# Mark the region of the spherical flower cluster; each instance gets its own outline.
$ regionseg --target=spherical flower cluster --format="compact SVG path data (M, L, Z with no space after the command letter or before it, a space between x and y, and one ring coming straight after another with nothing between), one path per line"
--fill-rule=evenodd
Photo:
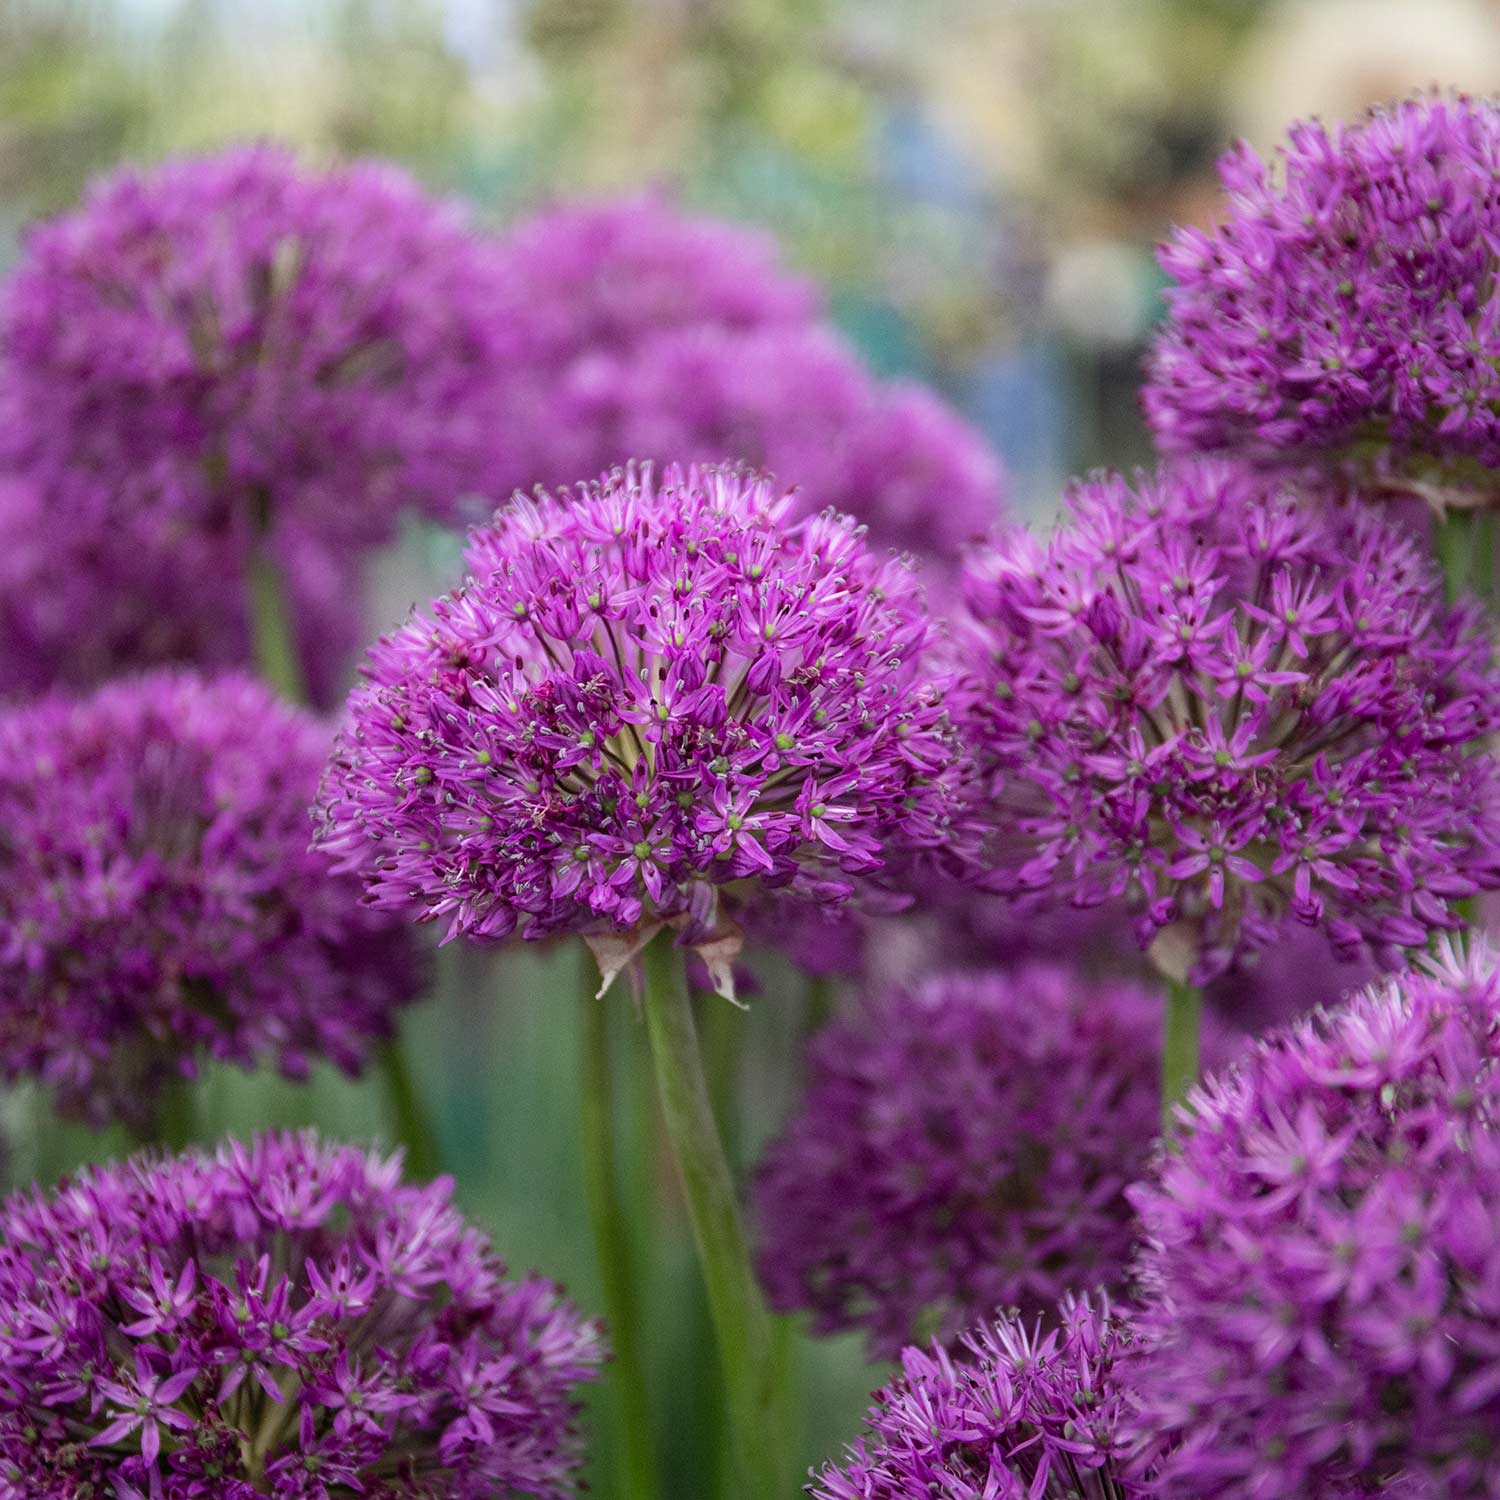
M269 1057L295 1077L320 1056L356 1072L374 1041L390 1033L394 1008L415 996L423 976L408 934L398 922L361 906L355 881L332 876L327 858L308 852L308 814L331 733L251 680L166 673L112 684L85 701L52 697L0 714L0 1069L11 1081L30 1074L54 1090L63 1110L99 1124L116 1115L138 1121L165 1077L193 1073L204 1056L250 1065Z
M503 1494L557 1500L576 1493L575 1383L593 1377L601 1355L596 1331L545 1280L506 1280L503 1263L451 1206L451 1182L403 1187L399 1160L321 1144L312 1135L266 1135L249 1145L84 1170L53 1192L35 1190L0 1205L0 1500L328 1500L356 1494L377 1500L488 1500Z
M869 526L872 542L953 567L962 545L984 534L1001 516L1005 485L998 459L983 438L934 395L916 386L878 382L864 369L854 351L826 328L766 328L749 334L720 329L683 331L646 341L631 362L617 362L609 429L597 451L653 459L669 457L710 462L733 458L764 466L798 489L798 514L811 514L831 505Z
M507 272L509 315L523 350L506 382L506 425L514 444L501 478L504 490L568 484L579 475L598 474L637 455L619 447L621 418L632 402L631 386L643 346L685 331L723 330L740 335L764 328L795 330L809 325L822 311L813 284L784 267L773 238L749 227L684 213L663 197L652 195L558 204L517 225L500 243Z
M1163 1437L1178 1443L1161 1476L1168 1500L1259 1500L1267 1495L1336 1500L1377 1495L1476 1500L1500 1493L1500 1083L1500 985L1491 953L1391 982L1266 1042L1232 1071L1195 1092L1175 1151L1162 1159L1160 1180L1133 1190L1148 1244L1141 1261L1140 1348L1128 1374L1138 1411L1131 1424L1153 1449Z
M761 1276L772 1304L781 1310L809 1309L821 1334L862 1326L875 1358L894 1358L905 1343L934 1336L949 1339L1002 1304L1038 1314L1068 1289L1119 1283L1135 1240L1125 1190L1147 1164L1160 1118L1160 996L1124 980L1091 980L1065 968L1037 964L1012 971L949 975L879 995L830 1025L814 1043L809 1091L796 1118L768 1151L757 1184Z
M1131 1479L1120 1434L1127 1401L1116 1373L1128 1336L1104 1299L1069 1299L1061 1305L1061 1326L1043 1334L1006 1313L968 1335L958 1356L936 1345L929 1352L913 1347L902 1353L902 1377L878 1394L868 1416L869 1435L855 1440L838 1465L827 1465L809 1488L813 1500L913 1500L930 1496L948 1500L1123 1500L1151 1494L1149 1484Z
M81 210L33 230L0 304L0 462L39 494L48 547L38 553L27 586L44 594L66 573L84 568L95 582L96 608L52 614L45 646L68 682L102 654L125 666L188 650L199 663L234 663L246 656L243 575L251 550L267 551L295 581L309 548L342 561L345 584L351 583L350 555L391 538L404 507L450 517L497 463L496 384L517 350L505 314L506 269L452 206L435 202L395 169L371 164L313 173L280 148L261 146L114 175L98 184Z
M762 883L837 904L895 857L951 844L956 748L928 651L930 629L908 569L870 555L853 523L831 514L788 526L786 501L766 479L727 469L669 470L660 482L647 467L560 495L516 499L470 539L471 580L375 648L321 793L320 844L363 878L373 904L449 921L451 931L497 940L519 928L532 938L561 930L618 931L665 919L702 934L717 929L719 891Z
M509 488L564 484L579 475L598 474L628 460L746 462L769 469L799 491L799 515L833 506L869 525L874 545L904 549L951 566L961 544L991 526L1003 501L1004 480L997 458L982 438L937 398L917 387L877 382L843 341L816 319L821 308L809 285L780 266L771 240L739 226L685 216L657 197L569 205L543 214L516 229L505 247L517 303L512 322L525 351L510 373L505 423L516 461L504 471Z
M1426 97L1383 109L1353 127L1294 126L1275 171L1244 145L1220 164L1231 212L1215 229L1181 229L1162 253L1162 264L1177 285L1169 291L1170 316L1151 356L1144 406L1159 439L1170 450L1240 449L1275 460L1330 459L1376 481L1414 479L1418 492L1434 479L1493 504L1500 456L1500 306L1493 294L1492 260L1500 249L1500 110L1463 97Z
M1210 977L1243 950L1265 945L1285 915L1323 929L1343 954L1368 949L1390 960L1456 921L1451 902L1500 881L1496 764L1482 749L1500 708L1500 677L1476 609L1444 606L1436 575L1416 541L1366 508L1298 506L1240 472L1204 464L1142 479L1134 491L1119 477L1095 477L1072 492L1066 522L1045 547L1016 532L975 557L965 585L973 619L964 641L979 799L994 809L993 884L1013 896L1066 898L1079 907L1124 896L1138 907L1140 936L1167 971Z

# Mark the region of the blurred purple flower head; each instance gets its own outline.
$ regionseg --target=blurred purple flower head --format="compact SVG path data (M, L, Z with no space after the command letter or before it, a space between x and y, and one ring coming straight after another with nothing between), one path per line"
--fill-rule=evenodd
M394 1009L416 996L423 972L409 934L397 921L361 906L355 881L331 875L328 859L308 851L309 814L332 732L251 680L164 673L110 684L86 700L51 697L0 714L0 1070L10 1081L30 1075L52 1089L63 1112L100 1124L116 1116L138 1121L162 1083L212 1057L252 1066L271 1058L294 1077L320 1057L356 1073L376 1040L390 1034Z
M1031 965L1013 971L944 976L870 999L828 1027L814 1044L811 1081L800 1112L766 1154L757 1185L761 1277L773 1307L811 1310L819 1334L864 1327L874 1358L893 1358L907 1342L936 1336L946 1341L999 1306L1017 1304L1028 1317L1050 1308L1064 1291L1120 1282L1135 1239L1125 1189L1147 1164L1160 1121L1160 995L1122 979L1090 979L1063 967ZM1209 1055L1224 1054L1217 1027L1210 1034Z
M1417 542L1364 507L1298 506L1242 471L1205 464L1165 470L1130 487L1117 476L1096 476L1071 492L1065 523L1045 546L1016 531L973 556L965 585L972 617L961 639L979 805L991 809L993 885L1025 901L1045 895L1083 907L1125 897L1139 913L1139 935L1167 970L1209 979L1247 951L1270 942L1286 917L1322 929L1345 956L1368 950L1389 963L1457 921L1451 903L1500 881L1496 766L1484 748L1500 707L1500 676L1477 609L1444 605L1437 575Z
M868 1433L849 1446L840 1463L827 1465L808 1488L813 1500L1026 1500L1130 1500L1151 1495L1150 1486L1129 1478L1120 1433L1128 1401L1116 1373L1129 1336L1103 1297L1063 1300L1060 1326L1046 1333L1029 1329L1013 1314L1002 1314L965 1337L963 1351L905 1349L901 1377L879 1393L867 1417Z
M1161 1159L1158 1179L1131 1190L1144 1226L1137 1350L1127 1372L1136 1408L1130 1427L1153 1453L1164 1439L1178 1444L1160 1479L1167 1500L1259 1500L1270 1495L1325 1500L1381 1495L1440 1500L1480 1500L1500 1490L1500 1132L1500 988L1492 952L1414 972L1274 1037L1191 1097L1176 1150Z
M484 1500L511 1494L556 1500L575 1494L580 1457L573 1387L594 1376L602 1355L596 1330L545 1280L511 1281L487 1241L454 1211L448 1179L423 1187L401 1185L399 1160L321 1144L311 1135L269 1134L247 1146L84 1169L53 1192L34 1190L0 1204L0 1342L6 1379L0 1401L0 1500L69 1500L106 1495L128 1500L320 1500L353 1493L388 1500Z
M251 551L266 550L289 575L308 654L331 655L319 632L331 623L342 646L357 632L357 555L391 537L403 509L452 518L469 492L482 488L498 463L497 380L517 351L505 315L505 268L452 205L433 201L396 169L368 164L315 173L279 147L257 146L106 177L79 210L33 230L0 305L0 463L22 482L4 495L45 517L44 541L10 585L45 597L60 587L88 608L55 610L44 597L30 606L20 649L34 675L39 652L53 680L78 684L111 670L182 656L211 665L241 663L247 655L243 577ZM330 567L339 580L337 612L319 597ZM0 533L22 527L0 513Z
M918 387L877 382L846 343L817 320L822 310L809 284L785 270L769 237L741 226L685 215L658 197L562 206L514 230L505 248L519 301L512 321L526 350L509 379L507 427L519 445L505 488L564 484L578 475L600 473L628 460L742 462L767 468L798 490L798 515L834 506L869 526L873 546L906 549L951 568L960 545L995 523L1006 489L999 461L980 435L936 397Z
M1214 229L1179 229L1160 257L1176 286L1167 293L1171 311L1151 357L1144 402L1157 437L1168 451L1238 449L1269 460L1333 462L1366 482L1436 481L1494 503L1494 469L1500 465L1500 306L1493 294L1493 262L1500 246L1500 113L1491 103L1432 95L1380 109L1352 127L1297 123L1272 167L1243 144L1220 163L1230 216Z
M830 514L787 525L788 502L767 479L731 469L670 469L659 481L648 466L552 496L518 497L470 537L470 581L375 647L321 792L319 844L364 881L372 904L449 922L449 931L489 939L563 931L608 932L666 919L700 935L718 928L720 891L747 892L764 885L837 905L899 858L951 844L956 747L929 652L931 629L908 568L871 555L852 521Z

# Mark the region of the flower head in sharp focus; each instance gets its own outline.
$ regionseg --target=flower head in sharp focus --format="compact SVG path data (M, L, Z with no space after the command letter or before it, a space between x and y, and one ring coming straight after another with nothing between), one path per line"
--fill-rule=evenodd
M0 1398L0 1500L77 1500L88 1495L153 1500L489 1500L498 1494L557 1500L576 1494L579 1462L574 1386L594 1376L602 1354L596 1330L545 1280L511 1280L484 1238L452 1208L450 1182L403 1186L399 1160L323 1144L311 1135L268 1134L247 1145L82 1170L54 1192L36 1190L0 1204L0 1339L5 1375Z
M648 466L555 496L516 499L470 537L470 581L375 647L320 794L320 844L365 881L368 899L484 940L559 932L620 933L671 920L691 942L720 928L719 894L766 885L836 905L898 861L951 843L956 746L929 653L930 627L908 567L870 554L854 524L832 514L786 526L787 501L765 478L730 469L670 469L659 481Z
M1046 546L1016 532L975 555L965 584L972 617L961 650L969 667L966 696L981 799L994 810L993 884L1016 898L1067 900L1080 907L1123 896L1138 910L1140 935L1166 970L1205 979L1269 939L1286 917L1325 930L1339 952L1395 961L1436 929L1458 925L1451 903L1500 880L1495 764L1484 748L1500 707L1500 675L1475 608L1444 605L1436 574L1415 541L1366 507L1297 505L1243 472L1206 463L1166 470L1132 488L1117 476L1094 477L1071 493L1066 521Z
M934 1336L949 1340L1000 1305L1017 1305L1028 1318L1051 1308L1065 1290L1120 1283L1135 1239L1125 1190L1149 1161L1160 1118L1159 995L1130 981L1089 979L1062 967L1034 964L1010 971L950 975L875 997L831 1025L815 1042L811 1079L802 1107L762 1163L755 1200L761 1232L760 1273L771 1303L782 1311L809 1309L821 1334L863 1327L875 1358L894 1358L905 1343ZM1208 1050L1221 1051L1216 1029Z
M358 628L356 557L393 536L403 510L450 517L497 465L496 381L516 355L501 293L506 272L456 207L432 200L396 169L370 164L314 172L280 147L258 146L116 174L100 182L79 210L32 230L0 305L0 461L20 482L3 498L39 507L47 540L12 586L43 596L93 580L97 602L83 610L31 609L27 651L46 653L54 681L86 684L90 673L188 657L201 665L240 664L247 654L243 585L203 588L202 578L241 579L253 549L277 559L307 632L329 623L323 596L331 569L351 632ZM0 532L26 535L0 511Z
M1424 1500L1480 1500L1500 1490L1500 1219L1494 1187L1500 1172L1500 989L1493 952L1479 951L1466 960L1451 955L1277 1035L1190 1098L1176 1152L1162 1159L1159 1177L1133 1190L1147 1242L1140 1259L1139 1347L1128 1374L1137 1404L1130 1426L1154 1452L1163 1440L1177 1444L1160 1480L1167 1500L1249 1500L1292 1495L1311 1500L1387 1495Z
M332 732L249 679L163 673L117 682L84 699L52 697L0 713L0 1069L9 1080L31 1075L53 1090L63 1111L99 1123L118 1116L137 1120L166 1077L191 1073L210 1056L250 1066L269 1058L296 1077L320 1057L355 1073L375 1041L390 1034L395 1008L416 996L423 978L416 951L402 923L361 906L355 881L331 875L327 858L308 851L308 813Z
M951 1500L1130 1500L1151 1495L1150 1485L1130 1478L1120 1435L1126 1399L1116 1371L1129 1342L1127 1333L1103 1296L1063 1300L1059 1326L1045 1333L1030 1328L1013 1314L1002 1314L966 1335L962 1350L906 1348L900 1378L878 1394L867 1418L868 1433L850 1446L839 1463L827 1465L807 1489L813 1500L910 1500L930 1496Z
M1361 479L1424 491L1432 482L1494 504L1493 470L1500 464L1500 304L1493 294L1493 259L1500 241L1500 113L1491 103L1432 95L1377 110L1353 127L1296 124L1272 167L1242 145L1220 163L1230 215L1215 229L1181 229L1162 253L1163 266L1177 284L1168 293L1170 314L1152 354L1144 401L1157 438L1171 451L1238 449L1275 461L1332 460Z

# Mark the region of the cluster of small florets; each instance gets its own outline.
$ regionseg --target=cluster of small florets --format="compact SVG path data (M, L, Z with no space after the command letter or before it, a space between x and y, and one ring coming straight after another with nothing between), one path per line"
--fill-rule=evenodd
M1042 1334L1008 1313L968 1334L963 1351L907 1349L902 1356L902 1377L879 1393L867 1419L870 1434L851 1445L840 1464L827 1466L808 1488L813 1500L910 1500L930 1496L951 1500L1120 1500L1151 1494L1149 1485L1130 1478L1120 1433L1127 1403L1116 1370L1129 1340L1104 1298L1064 1300L1059 1327Z
M909 1341L949 1339L999 1306L1016 1305L1028 1316L1050 1309L1064 1291L1119 1282L1134 1244L1132 1214L1124 1193L1149 1160L1160 1117L1160 996L1127 980L1093 981L1060 966L1032 965L1014 971L945 976L873 998L827 1028L813 1045L811 1082L800 1112L766 1156L757 1188L761 1277L774 1307L811 1310L819 1333L865 1328L873 1358L894 1358Z
M1153 1449L1165 1438L1178 1444L1162 1474L1162 1493L1173 1500L1256 1500L1270 1495L1330 1500L1378 1494L1476 1500L1500 1493L1500 1203L1500 988L1493 955L1484 953L1370 991L1339 1012L1323 1014L1274 1039L1194 1095L1174 1150L1162 1160L1160 1180L1133 1190L1148 1243L1139 1267L1144 1307L1138 1318L1139 1352L1128 1372L1138 1413L1131 1421Z
M1160 442L1172 450L1240 449L1265 457L1338 463L1376 481L1429 478L1494 499L1493 472L1500 463L1500 307L1493 294L1493 262L1500 240L1500 111L1463 97L1406 100L1351 127L1294 126L1274 172L1246 145L1227 156L1220 167L1231 210L1226 222L1209 230L1181 229L1162 253L1163 266L1177 284L1168 294L1171 313L1151 358L1144 404Z
M250 1145L84 1170L53 1192L35 1190L0 1205L0 1500L328 1500L357 1493L372 1500L486 1500L512 1494L551 1500L576 1494L575 1384L592 1377L601 1357L596 1331L544 1280L510 1281L486 1240L451 1207L451 1183L403 1187L399 1160L321 1145L311 1136L268 1135Z
M830 506L857 516L878 546L902 548L952 566L960 545L994 524L1005 484L998 460L983 438L937 398L919 388L878 382L846 344L816 318L822 309L808 284L781 267L769 239L739 226L685 216L657 198L568 206L539 216L514 232L504 248L517 304L513 322L524 351L508 381L506 428L521 461L504 471L513 488L566 483L579 475L599 474L628 459L691 462L742 461L767 468L798 491L798 515Z
M501 241L511 313L523 352L506 379L506 422L516 446L502 474L505 490L566 485L580 475L596 475L636 455L619 447L644 346L688 332L746 334L763 329L799 332L821 315L821 299L811 282L785 268L771 236L745 226L684 214L661 196L646 196L558 205L521 223Z
M907 566L870 556L851 521L831 515L786 525L787 501L763 478L721 469L670 470L659 483L647 467L554 497L516 500L470 538L470 581L375 647L322 791L320 844L364 879L371 900L482 938L631 928L643 920L673 919L700 933L716 929L720 888L754 880L837 904L896 855L950 844L955 748L928 649L930 629Z
M1267 943L1284 916L1324 929L1343 954L1368 949L1389 960L1457 922L1452 901L1500 882L1500 833L1494 816L1496 769L1483 744L1500 711L1500 677L1477 609L1445 606L1434 569L1417 541L1367 508L1296 505L1238 471L1205 465L1165 471L1132 489L1119 477L1097 477L1072 492L1065 523L1046 546L1016 532L975 556L965 583L973 621L964 643L980 799L995 810L994 885L1015 897L1065 899L1080 907L1123 896L1138 908L1141 942L1158 941L1163 968L1209 978L1242 951Z
M358 627L351 553L390 539L404 507L451 517L464 495L484 485L497 459L496 382L514 351L500 293L504 270L454 207L433 201L394 168L366 164L321 174L303 169L286 150L265 146L120 173L99 183L81 210L33 230L0 309L0 455L43 511L49 543L19 586L46 595L65 577L94 580L95 607L45 614L53 630L25 647L48 653L57 679L78 683L101 655L117 669L181 652L204 664L245 660L244 586L204 587L204 579L239 579L251 548L266 548L290 579L300 613L326 611L321 574L337 563L334 595Z
M854 515L869 528L873 545L902 549L952 567L963 545L982 535L1000 518L1005 484L998 460L984 439L938 398L915 386L882 384L871 376L848 345L825 328L769 328L747 333L719 328L687 330L646 341L629 361L617 358L611 396L615 413L596 453L714 463L729 458L763 466L797 488L797 513L805 516L830 506Z
M417 994L423 976L408 934L392 919L361 906L355 881L331 875L328 859L308 851L308 811L332 734L249 679L162 674L117 682L84 701L52 697L0 714L0 1066L9 1079L32 1076L54 1090L60 1109L100 1124L116 1114L139 1122L162 1081L212 1056L249 1066L270 1057L295 1076L320 1057L357 1072L374 1041L390 1034L394 1009Z

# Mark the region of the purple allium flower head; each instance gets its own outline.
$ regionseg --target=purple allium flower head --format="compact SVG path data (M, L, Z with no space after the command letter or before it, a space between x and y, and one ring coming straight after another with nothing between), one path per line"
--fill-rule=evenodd
M881 383L869 375L850 346L823 327L766 328L749 334L723 329L692 329L650 340L630 362L618 361L612 387L616 413L600 454L713 462L729 458L764 466L798 490L797 514L811 514L831 505L869 526L872 545L896 548L953 570L962 546L989 531L1002 514L1005 484L999 461L983 438L934 395L914 385Z
M320 844L363 878L373 904L449 921L449 931L490 939L570 930L618 932L666 919L700 935L716 930L720 889L766 884L837 904L895 861L951 842L956 747L928 648L931 630L908 567L870 554L852 521L830 514L787 525L787 501L767 479L731 469L670 469L659 481L648 466L555 496L517 497L470 538L470 581L375 647L322 791Z
M594 1376L601 1354L597 1332L546 1280L510 1280L490 1244L453 1209L449 1179L419 1187L400 1183L400 1160L322 1144L312 1135L268 1134L247 1145L85 1169L54 1191L33 1190L0 1204L0 1500L76 1500L87 1495L149 1500L326 1500L356 1494L380 1500L487 1500L501 1494L557 1500L576 1493L575 1384Z
M299 578L309 548L343 562L390 538L404 508L450 518L497 465L496 384L516 351L505 313L506 268L451 205L433 201L400 172L372 164L314 173L278 147L260 146L113 175L97 185L82 209L33 230L0 305L0 460L40 496L50 550L38 557L32 587L45 592L68 570L88 570L99 606L52 616L46 648L62 681L80 683L104 655L116 669L186 653L201 664L242 663L246 654L243 576L250 551L262 547L283 566L302 612L314 606Z
M1147 1241L1140 1262L1139 1351L1128 1374L1138 1409L1130 1424L1153 1449L1163 1438L1177 1443L1161 1479L1168 1500L1260 1500L1271 1496L1315 1500L1384 1495L1436 1500L1478 1500L1500 1493L1500 988L1492 952L1404 976L1278 1035L1191 1096L1175 1150L1161 1159L1159 1179L1132 1190Z
M1044 1333L1027 1327L1014 1314L1003 1314L967 1335L963 1351L905 1349L900 1378L878 1394L867 1418L868 1435L854 1441L840 1463L827 1465L807 1489L813 1500L1067 1500L1126 1500L1151 1494L1150 1486L1129 1477L1120 1433L1127 1399L1116 1373L1129 1336L1103 1296L1080 1300L1070 1296L1062 1303L1060 1326Z
M1130 981L1090 979L1066 968L1037 964L1011 971L948 975L872 998L829 1026L814 1043L811 1081L799 1113L769 1150L757 1184L761 1276L771 1302L781 1310L810 1309L820 1334L864 1327L874 1358L893 1358L906 1342L935 1336L947 1340L1000 1305L1016 1304L1029 1316L1050 1307L1064 1291L1120 1281L1135 1239L1125 1188L1145 1169L1160 1122L1160 996Z
M980 796L995 810L994 885L1022 899L1046 893L1081 906L1124 896L1139 909L1139 935L1166 969L1209 978L1239 954L1268 942L1284 916L1322 928L1343 954L1367 949L1392 962L1436 928L1457 926L1451 902L1500 881L1497 768L1483 746L1500 710L1500 675L1475 608L1445 606L1436 572L1414 539L1366 507L1298 506L1242 471L1202 463L1142 478L1134 491L1118 476L1095 477L1072 491L1065 523L1045 546L1017 531L974 556L965 585L973 618L964 645Z
M993 525L1004 498L1004 478L997 458L981 436L934 396L914 386L882 384L871 376L852 349L817 319L821 307L809 285L780 265L771 239L739 225L686 216L657 196L570 205L540 215L514 231L505 249L519 302L512 320L526 352L510 373L507 426L520 444L505 488L564 484L579 474L599 474L627 460L745 462L769 469L798 490L800 515L832 506L869 525L873 545L903 548L952 567L959 545Z
M1353 127L1296 124L1273 169L1243 144L1220 163L1230 216L1217 228L1180 230L1162 253L1162 264L1177 285L1168 293L1170 313L1151 358L1144 406L1159 440L1169 451L1235 449L1279 461L1331 460L1364 478L1438 480L1495 500L1494 470L1500 465L1500 372L1500 302L1494 297L1492 263L1500 245L1500 113L1491 103L1433 95L1378 110Z
M327 858L308 851L309 811L332 732L252 680L163 673L117 682L80 701L54 696L0 714L0 1070L11 1080L30 1074L54 1090L63 1110L99 1123L115 1116L138 1119L165 1076L193 1073L204 1056L250 1065L269 1057L295 1077L321 1056L355 1073L375 1040L390 1034L394 1009L417 994L423 974L409 933L395 920L361 905L355 881L332 875Z

